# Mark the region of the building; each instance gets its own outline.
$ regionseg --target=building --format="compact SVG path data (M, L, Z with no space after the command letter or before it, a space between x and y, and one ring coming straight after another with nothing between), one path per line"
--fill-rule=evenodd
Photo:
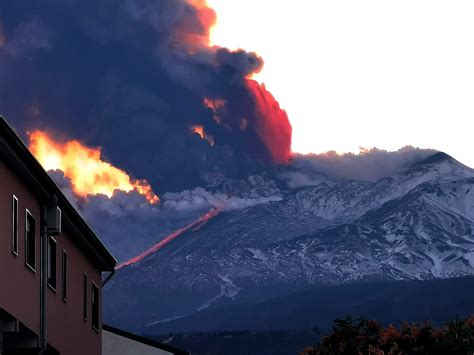
M19 137L4 119L0 118L0 328L0 354L32 354L99 355L102 351L102 324L101 313L102 273L107 272L112 274L117 262L30 152Z
M171 354L180 355L186 355L190 354L187 352L162 343L156 342L146 338L106 325L103 325L103 341L102 346L103 350L102 355L167 355Z

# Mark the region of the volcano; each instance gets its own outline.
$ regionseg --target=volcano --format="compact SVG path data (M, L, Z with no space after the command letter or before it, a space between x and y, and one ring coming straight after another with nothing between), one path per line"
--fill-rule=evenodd
M418 162L399 173L373 182L336 179L321 175L310 186L287 189L282 199L236 211L222 212L199 229L189 230L169 244L136 263L121 269L110 283L105 295L106 319L110 322L149 334L158 331L176 330L176 320L228 305L254 304L289 295L310 288L357 284L376 280L390 282L408 280L414 281L452 278L471 275L474 269L474 171L444 153L437 153L427 159ZM214 321L212 330L226 327ZM199 329L206 329L206 323L201 323Z

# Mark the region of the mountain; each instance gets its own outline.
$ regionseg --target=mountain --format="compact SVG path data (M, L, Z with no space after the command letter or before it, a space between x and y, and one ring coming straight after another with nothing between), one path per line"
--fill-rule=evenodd
M434 325L441 326L448 320L454 320L457 316L474 314L474 292L466 292L474 288L474 276L454 278L426 280L361 282L334 286L321 286L261 302L248 304L246 303L232 304L206 309L184 318L165 323L157 324L147 328L148 334L163 334L188 332L205 332L210 333L224 328L228 331L240 331L247 329L254 332L261 331L299 330L319 328L326 335L334 319L349 316L380 320L383 324L399 325L404 321L414 322L427 319Z
M142 332L210 308L234 304L254 304L309 289L374 280L422 280L457 277L472 274L474 263L474 171L443 153L437 153L427 159L419 162L398 174L374 182L333 179L323 175L309 186L286 190L282 199L236 211L222 212L206 223L185 232L166 246L137 263L119 270L106 289L105 315L108 322Z

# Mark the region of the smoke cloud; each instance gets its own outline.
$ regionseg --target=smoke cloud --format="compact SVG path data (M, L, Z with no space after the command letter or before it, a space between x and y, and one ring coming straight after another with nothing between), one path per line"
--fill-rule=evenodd
M309 186L321 182L321 174L336 178L343 179L373 181L396 174L416 163L436 153L436 150L415 148L408 146L395 151L388 151L375 148L367 150L363 150L358 154L348 153L340 155L333 151L322 154L297 154L293 155L292 165L296 170L286 172L282 175L287 181L289 187Z
M150 204L146 197L135 191L127 192L116 190L111 197L99 194L81 197L74 193L70 180L59 169L48 172L71 202L91 225L115 256L121 261L128 259L139 254L171 233L188 224L203 214L211 210L216 209L223 213L281 200L283 194L273 181L263 176L251 176L244 180L227 181L220 185L219 189L207 189L200 187L190 190L185 190L178 193L166 193L162 195L160 204Z
M286 163L290 154L291 128L286 114L267 90L247 77L263 68L263 61L256 53L209 46L209 31L215 20L215 13L202 0L126 0L118 2L110 0L20 0L0 2L0 111L21 131L40 129L80 141L89 146L101 146L109 161L138 176L146 177L158 191L178 191L200 185L200 172L209 170L225 161L237 166L248 175L255 164L247 156L269 163ZM215 141L213 148L196 134L189 134L189 127L200 125ZM215 111L205 104L206 100L221 102L221 107Z

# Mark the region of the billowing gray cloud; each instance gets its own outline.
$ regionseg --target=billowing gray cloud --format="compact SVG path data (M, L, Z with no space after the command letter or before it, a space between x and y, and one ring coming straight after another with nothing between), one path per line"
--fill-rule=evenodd
M188 224L214 208L224 212L246 208L265 203L281 200L282 193L273 182L261 176L251 176L244 180L238 181L228 181L220 186L226 188L227 192L216 190L211 191L200 187L175 193L166 193L161 196L161 203L152 205L141 195L135 191L125 192L116 190L111 198L104 195L90 195L85 198L77 197L74 193L69 179L65 177L61 171L57 170L48 172L69 199L112 251L114 255L122 261L139 254L174 231Z
M163 196L163 207L174 210L178 212L200 210L213 208L217 208L223 211L237 210L257 205L274 201L278 201L282 199L281 192L277 191L273 194L260 195L254 194L239 196L231 196L220 192L212 193L202 188L196 188L192 190L187 190L177 193L165 193Z
M408 146L395 151L388 151L375 148L363 151L359 154L348 153L340 155L333 151L322 154L294 154L293 159L292 166L297 169L284 173L283 177L287 180L290 187L306 186L316 184L321 182L321 178L315 175L321 174L337 178L357 180L375 181L381 178L390 176L400 172L413 164L426 158L435 153L435 150L427 149L422 149Z

